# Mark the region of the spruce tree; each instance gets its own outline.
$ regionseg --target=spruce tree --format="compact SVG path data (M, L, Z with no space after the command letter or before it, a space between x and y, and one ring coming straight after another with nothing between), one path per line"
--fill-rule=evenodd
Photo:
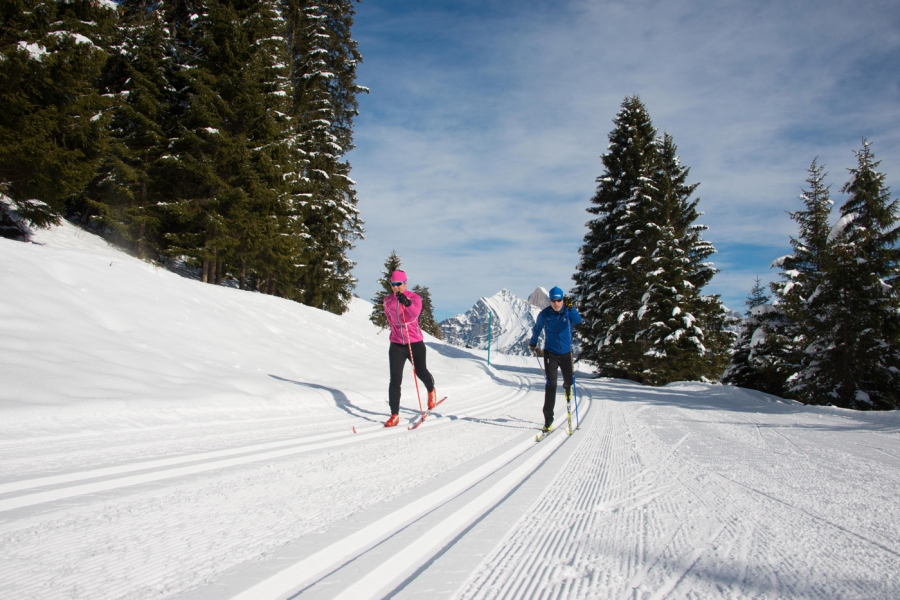
M801 192L800 199L805 207L801 211L789 211L790 218L798 223L799 233L797 238L791 237L790 241L793 252L774 261L773 266L781 269L780 280L772 284L773 291L778 299L787 323L785 335L786 339L783 357L790 381L786 383L790 396L802 395L801 391L805 384L798 374L807 368L814 356L805 352L810 343L809 333L819 327L819 315L811 309L809 301L813 299L823 281L829 263L831 251L829 242L831 205L830 186L825 183L826 172L815 158L809 167L806 181L809 187Z
M390 284L390 277L393 272L401 269L402 261L393 249L391 253L385 262L382 276L378 281L381 287L372 299L373 307L370 317L370 321L382 329L387 329L388 325L383 306L384 298L388 295L394 293Z
M115 7L112 3L87 0L71 0L67 2L44 2L36 0L8 0L0 8L0 97L4 98L0 118L0 190L7 194L20 216L39 227L56 222L95 174L106 152L107 138L104 111L110 102L97 91L96 84L108 56L107 47L117 22Z
M275 294L281 281L281 296L294 297L290 281L296 262L292 246L303 238L280 235L290 216L285 176L292 166L283 160L287 136L287 78L280 61L287 51L282 35L284 24L275 1L210 0L171 6L166 20L172 33L173 58L169 75L175 91L166 118L167 154L159 160L159 173L167 187L160 192L174 199L166 204L167 252L190 256L201 265L201 280L216 284L227 267L239 272L243 288L249 269L254 275L256 290Z
M575 277L575 293L585 323L578 328L583 341L581 358L595 364L600 375L641 380L640 368L644 347L636 339L639 332L641 299L646 291L646 274L653 269L649 260L652 249L648 251L640 234L646 221L648 204L657 191L653 184L657 146L656 131L645 108L638 97L628 97L614 120L615 127L609 136L609 151L601 157L606 172L597 179L599 185L587 212L598 216L587 223L589 230L580 251L581 257Z
M850 195L840 210L841 216L830 235L830 254L822 281L807 301L810 310L816 317L809 333L810 343L805 351L809 356L797 378L797 387L802 401L814 404L827 404L856 409L900 409L900 251L897 247L900 229L897 201L892 199L868 142L863 139L863 149L857 153L857 167L850 170L851 178L841 191Z
M357 281L351 274L354 264L346 255L363 233L349 164L344 157L352 148L352 120L358 112L356 95L365 89L355 85L356 65L361 61L356 42L349 36L355 11L351 0L326 0L318 2L303 0L288 0L286 4L293 94L290 112L295 130L294 142L301 158L298 183L301 191L296 200L296 211L308 233L302 268L297 274L295 285L301 290L300 301L340 314L345 311Z
M97 175L81 196L77 210L82 220L100 227L102 232L115 243L132 251L140 257L156 257L161 247L159 202L165 204L169 198L156 193L153 169L167 149L162 123L162 109L167 100L166 55L169 39L157 0L120 0L120 35L100 78L99 87L103 94L113 99L109 123L110 146Z
M687 184L689 169L681 165L671 136L658 137L645 107L637 97L626 98L610 135L609 152L602 157L606 171L598 180L599 186L588 211L599 216L590 222L575 279L575 290L585 322L579 329L583 340L581 357L597 365L599 375L625 378L656 385L684 379L718 379L725 365L732 337L726 329L726 312L716 296L701 296L701 290L717 271L706 260L716 249L700 236L706 226L695 224L698 200L690 198L698 184Z
M658 163L654 179L655 195L648 200L646 211L649 220L635 234L641 236L652 251L648 260L653 269L646 273L646 286L637 315L642 325L635 338L644 345L640 367L641 381L657 385L679 380L701 379L716 380L723 371L733 339L725 330L725 312L718 298L702 296L700 292L717 271L706 260L716 249L700 235L707 228L694 222L701 215L697 209L698 199L690 199L698 184L686 184L689 168L681 165L671 136L665 133L658 148Z
M785 396L785 385L790 374L790 368L784 361L786 338L785 334L787 321L782 310L770 303L771 297L767 295L758 276L745 304L747 308L739 337L734 347L729 366L722 377L724 383L781 396Z

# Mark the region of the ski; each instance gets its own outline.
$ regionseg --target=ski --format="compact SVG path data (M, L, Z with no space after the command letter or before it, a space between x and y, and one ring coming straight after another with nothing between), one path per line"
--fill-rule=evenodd
M418 428L431 413L434 409L445 401L448 398L445 396L436 402L434 407L426 411L420 418L409 425L407 429L412 430Z
M539 442L549 435L553 431L552 429L549 431L542 431L540 434L536 435L536 437L535 442Z
M567 419L568 427L567 429L568 435L572 435L573 432L571 415L570 404L567 400Z

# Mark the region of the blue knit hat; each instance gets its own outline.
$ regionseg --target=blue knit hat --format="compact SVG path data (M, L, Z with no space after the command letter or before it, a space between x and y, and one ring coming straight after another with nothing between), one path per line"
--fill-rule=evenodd
M554 286L549 292L549 298L552 300L562 300L564 296L563 290L557 286Z

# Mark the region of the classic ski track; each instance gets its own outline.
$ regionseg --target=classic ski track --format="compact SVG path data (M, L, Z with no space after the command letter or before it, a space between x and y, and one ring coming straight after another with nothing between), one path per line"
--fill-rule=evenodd
M353 600L363 597L379 597L442 551L453 538L496 506L512 490L537 471L550 455L569 439L569 435L561 435L536 446L529 436L499 456L444 484L432 493L399 507L388 515L303 559L234 596L233 600L266 600L292 597L314 585L324 577L333 574L370 551L377 552L377 547L402 532L411 524L439 509L445 504L490 477L498 480L472 498L467 498L465 505L450 514L442 514L436 523L430 523L427 531L418 535L419 542L405 546L402 550L379 561L377 567L361 576L354 570L354 583L339 592L331 590L328 597L343 600ZM560 427L565 420L563 415L556 420ZM585 414L590 408L589 400L584 406Z
M145 597L172 593L170 582L193 587L233 566L254 561L271 549L324 529L362 508L409 490L441 472L480 455L455 447L483 434L475 416L504 410L534 391L531 377L507 374L511 386L485 401L482 397L462 402L460 417L445 411L445 417L420 429L421 434L378 427L372 433L354 436L346 428L318 435L317 440L288 440L179 456L49 476L63 478L55 481L48 477L6 482L5 512L0 512L0 582L18 582L13 589L0 587L0 596L15 597L67 598L83 589L93 598ZM446 459L421 464L402 486L392 486L383 498L371 496L364 478L380 478L379 469L362 470L358 480L332 483L327 465L333 453L348 457L338 459L363 464L362 457L389 460L399 448L421 446L421 441L444 444ZM215 552L201 551L202 560L193 560L193 544L220 545L216 532L223 529L237 531ZM137 534L154 543L145 552L125 551ZM438 424L463 426L456 435L426 435ZM251 505L267 518L247 523L241 507ZM298 478L298 488L273 483L286 477ZM261 483L276 494L265 493L265 508L261 507L258 489ZM520 432L521 428L504 429L498 443ZM204 513L217 515L213 521L195 516L200 502ZM210 472L202 477L176 478L192 472ZM303 510L297 512L298 492L303 491ZM26 509L58 498L62 502ZM120 561L115 548L121 547L124 553ZM90 546L84 532L92 530ZM301 457L305 466L295 467Z
M172 457L131 462L101 468L0 483L0 513L21 508L99 492L103 492L200 473L349 445L366 443L369 439L401 434L407 428L387 429L380 425L360 428L357 436L348 436L344 425L340 430L303 437L197 453L190 453ZM530 385L524 376L513 374L517 384L515 391L499 395L495 400L482 403L475 409L456 414L443 411L433 413L428 423L431 427L452 422L443 415L452 415L458 418L474 417L494 411L498 407L516 402L530 390Z
M776 522L797 522L799 531L812 531L823 540L841 539L841 546L868 553L878 551L877 572L888 572L898 556L896 544L856 532L786 501L723 476L697 462L686 447L688 436L682 436L674 445L665 443L636 415L645 409L618 402L599 402L589 425L565 467L524 516L460 588L456 598L612 598L723 597L742 598L768 595L825 599L834 595L825 585L810 586L803 574L811 570L838 571L841 558L825 550L813 560L786 552L782 531L772 530L764 516L773 510L794 512L797 516ZM761 441L760 456L773 451L751 418L755 438ZM886 592L859 582L859 597ZM800 455L801 447L786 438L783 446ZM812 521L825 522L832 535ZM737 441L753 444L746 434ZM709 487L710 477L723 481Z

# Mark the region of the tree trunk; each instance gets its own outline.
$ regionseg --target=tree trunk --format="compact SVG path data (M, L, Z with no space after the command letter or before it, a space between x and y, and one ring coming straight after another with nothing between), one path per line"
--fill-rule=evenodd
M209 259L203 259L202 263L201 272L201 282L206 283L208 282L209 263Z

